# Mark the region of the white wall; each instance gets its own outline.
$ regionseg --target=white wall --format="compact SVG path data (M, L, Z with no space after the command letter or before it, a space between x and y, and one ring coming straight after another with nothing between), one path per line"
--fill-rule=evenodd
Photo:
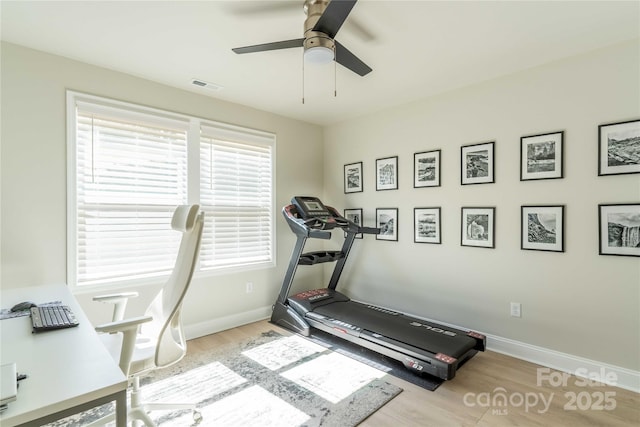
M275 206L277 267L234 274L196 277L185 302L185 322L192 335L233 326L270 315L270 308L278 293L295 239L279 212L294 193L321 194L323 181L322 156L322 129L317 126L166 86L131 76L2 42L1 59L2 120L1 141L1 287L31 286L46 283L66 283L66 162L65 91L69 89L271 132L277 134L276 159L276 197ZM78 297L92 320L98 322L108 320L108 306L90 302L91 293ZM157 287L151 286L144 289L141 297L132 303L130 312L140 313ZM321 286L320 275L307 275L312 286ZM248 295L245 291L245 282L253 282L254 291Z
M637 257L598 256L598 203L640 202L640 175L597 176L598 124L640 118L640 45L635 41L562 61L325 128L325 202L339 209L364 208L364 224L374 226L376 207L399 207L399 242L377 241L372 235L356 242L343 277L343 289L351 297L512 340L636 371L640 370L640 264ZM527 204L566 204L566 253L520 250L520 206ZM520 136L565 130L565 179L520 182L519 177ZM460 247L460 220L462 206L496 206L496 249ZM460 146L495 140L496 182L492 184L460 186ZM442 206L442 245L416 244L413 238L413 207ZM442 187L413 189L413 153L434 149L442 149ZM399 159L399 190L375 192L375 159L397 155ZM363 160L365 192L343 194L343 165ZM509 317L509 303L522 303L522 318Z

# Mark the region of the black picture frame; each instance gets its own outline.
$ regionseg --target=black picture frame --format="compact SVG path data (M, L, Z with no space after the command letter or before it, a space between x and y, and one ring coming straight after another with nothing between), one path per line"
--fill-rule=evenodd
M393 156L389 157L376 159L376 191L393 190L398 189L398 156Z
M598 204L599 248L599 254L604 255L627 256L640 257L640 202L638 203L604 204Z
M353 222L359 226L363 226L363 208L349 208L344 210L344 217L349 220ZM355 238L362 239L363 237L363 233L357 233ZM345 238L347 233L345 231Z
M439 187L441 184L441 172L440 168L441 160L441 149L414 153L414 188L433 187Z
M356 163L344 164L344 193L346 194L350 193L363 192L363 162L354 162Z
M433 207L417 208L414 208L414 242L418 243L441 244L441 207Z
M526 136L521 137L520 154L520 181L532 180L561 179L564 177L564 131L557 131L548 133Z
M495 217L496 207L461 207L461 246L477 247L495 249Z
M398 241L398 208L376 208L376 227L380 228L380 233L376 235L376 240Z
M490 142L465 145L461 147L461 185L484 184L495 183L495 141Z
M640 173L640 119L614 123L602 124L598 126L598 176L630 174Z
M521 205L521 250L531 250L557 252L564 252L565 232L565 205Z

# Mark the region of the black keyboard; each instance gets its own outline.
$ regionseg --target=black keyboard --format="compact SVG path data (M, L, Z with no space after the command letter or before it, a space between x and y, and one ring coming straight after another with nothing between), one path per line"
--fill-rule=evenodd
M33 329L33 332L37 332L60 329L74 327L79 324L69 306L59 305L54 306L39 306L31 308L31 317Z

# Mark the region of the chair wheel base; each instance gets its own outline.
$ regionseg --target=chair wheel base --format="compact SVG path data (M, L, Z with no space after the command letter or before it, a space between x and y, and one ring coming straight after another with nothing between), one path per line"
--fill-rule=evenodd
M194 410L193 414L193 418L194 422L193 426L199 425L202 422L203 418L202 414L199 411L195 410Z

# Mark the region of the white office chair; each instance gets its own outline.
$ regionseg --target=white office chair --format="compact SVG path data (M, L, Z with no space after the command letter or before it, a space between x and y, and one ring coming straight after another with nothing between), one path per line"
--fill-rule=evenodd
M129 380L131 388L131 400L128 412L128 420L133 420L136 426L139 419L147 426L155 426L147 411L162 409L190 409L194 411L194 421L198 424L202 417L196 410L195 403L142 403L139 380L144 374L156 369L169 366L181 360L186 353L186 342L183 332L181 318L181 310L183 299L190 283L198 256L204 220L204 213L199 213L199 205L182 205L175 210L172 220L172 228L183 233L174 268L168 280L147 309L144 316L127 319L123 319L125 309L128 298L137 296L136 292L98 296L93 300L114 303L113 322L96 327L97 332L102 332L105 344ZM114 419L114 413L90 424L90 426L102 425Z

